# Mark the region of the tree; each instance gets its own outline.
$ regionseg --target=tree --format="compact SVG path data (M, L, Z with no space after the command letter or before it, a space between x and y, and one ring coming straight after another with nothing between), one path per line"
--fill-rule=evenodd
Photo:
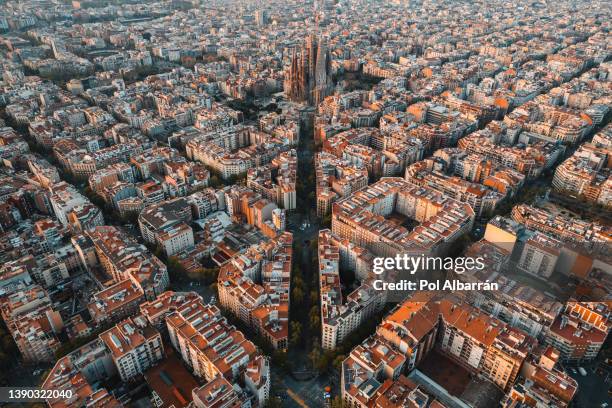
M448 256L455 257L459 256L465 252L465 251L473 242L468 233L466 233L457 239L453 242L448 249Z
M325 373L327 370L330 362L332 358L331 353L333 353L334 352L327 351L325 352L321 352L321 354L314 367L320 374Z
M155 246L151 251L156 257L164 261L165 255L161 247L159 246Z
M301 254L303 250L303 246L301 242L297 241L298 242L294 241L294 252L297 254ZM295 266L300 266L296 264Z
M218 277L219 269L215 267L209 268L202 267L197 269L196 271L190 272L187 274L190 279L200 281L207 285L209 285L216 282Z
M310 303L313 304L318 304L319 302L319 294L317 290L316 289L312 289L310 292Z
M2 340L0 344L0 366L4 368L0 373L0 384L5 385L10 385L11 383L10 370L16 362L15 356L19 354L17 346L12 337L9 333L3 321L0 318L0 337Z
M318 339L308 356L313 368L319 369L320 362L322 355L323 354L320 346L318 341Z
M301 323L297 321L293 321L292 323L291 321L291 335L290 342L292 346L296 346L301 342L302 336L302 327Z
M323 227L327 227L327 228L331 227L331 217L332 217L331 213L324 215L321 221L321 226Z
M314 331L319 330L320 322L320 313L318 305L314 305L310 310L309 317L310 324L310 328Z
M340 396L336 396L336 397L332 399L331 404L331 408L343 408L344 406L344 404L342 399Z
M6 334L2 336L1 345L1 349L9 354L12 350L13 351L17 350L16 345L12 336L8 334Z
M317 314L317 316L312 316L311 314L310 319L310 328L313 330L319 330L320 326L320 318Z
M279 397L272 396L268 398L264 405L264 408L280 408L282 407L282 403Z
M292 272L293 284L295 284L296 279L301 279L302 277L302 273L300 265L298 263L294 263ZM293 252L297 254L297 251Z
M303 289L304 283L301 277L299 276L295 276L293 280L292 285L294 288L298 288Z
M297 286L292 289L292 295L293 301L297 303L297 304L301 304L303 302L304 298L304 293L301 287L299 286Z
M290 367L290 365L287 356L287 352L282 350L274 350L271 356L272 362L275 367L279 367L285 371L289 371Z
M340 371L342 366L343 361L347 358L346 357L344 354L338 354L334 359L332 363L333 367L337 370Z
M167 263L168 273L172 280L184 280L187 275L187 271L183 265L179 261L177 257L172 256L168 258Z
M242 173L233 175L231 175L227 180L229 185L233 185L239 183L239 182L243 182L246 178L247 173L245 172Z
M318 249L318 238L317 240L316 238L312 240L309 245L310 246L310 250L315 254L317 253Z
M223 185L223 183L220 178L216 175L212 175L209 180L209 185L214 188L217 188Z

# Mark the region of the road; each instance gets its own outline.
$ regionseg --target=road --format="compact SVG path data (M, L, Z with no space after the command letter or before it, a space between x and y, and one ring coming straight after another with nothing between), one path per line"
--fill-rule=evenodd
M330 384L326 376L318 376L306 381L299 381L288 375L281 375L273 372L272 377L272 388L274 395L279 396L282 402L282 407L297 408L317 408L325 406L325 401L323 396L325 387Z
M576 367L569 367L568 374L578 382L578 392L572 404L577 408L599 407L606 403L610 404L611 399L607 391L612 388L612 379L610 376L610 369L606 367L601 356L593 363L581 365L587 372L586 376L583 376L578 372Z
M308 329L309 322L308 313L312 305L308 299L308 295L315 284L313 280L313 275L317 271L312 266L313 257L317 256L310 246L310 242L317 239L319 228L319 221L316 216L316 201L311 193L314 189L315 172L314 165L314 145L313 141L314 131L311 127L301 126L300 143L297 148L298 166L298 179L301 185L298 189L296 211L289 215L287 224L288 230L294 234L294 249L301 248L301 253L294 253L295 258L302 271L306 297L304 304L299 307L304 311L296 315L295 309L290 317L291 321L300 321L304 329L304 342L298 349L290 348L289 357L294 370L310 369L310 364L308 356L312 349L315 338L318 340L319 333L315 333ZM294 377L283 372L279 368L272 367L272 385L273 395L280 398L282 406L294 408L312 408L325 406L324 395L324 389L331 384L326 375L317 375L311 379L298 380Z

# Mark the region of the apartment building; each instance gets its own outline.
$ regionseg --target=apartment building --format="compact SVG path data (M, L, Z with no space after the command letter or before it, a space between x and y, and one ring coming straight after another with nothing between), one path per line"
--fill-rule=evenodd
M612 152L610 146L597 145L589 143L585 143L579 147L573 155L558 166L555 172L552 183L555 189L582 197L588 201L605 207L609 207L612 200L612 185L610 167L610 159Z
M101 407L110 406L120 408L124 406L118 401L103 387L92 386L117 375L117 370L108 348L100 338L96 338L56 361L40 388L67 391L73 392L70 398L47 399L47 405L51 408L67 408L75 406L85 406L89 403L94 407Z
M342 343L347 336L376 313L382 309L386 301L386 291L376 291L372 286L367 274L370 268L373 257L369 252L347 242L334 235L328 230L319 231L318 246L320 303L321 309L321 338L322 348L326 350L332 350ZM353 266L357 264L363 264L364 268L352 268L358 279L362 281L360 286L343 299L341 290L340 273L340 265ZM358 274L361 269L363 274Z
M292 233L285 232L267 242L250 247L246 252L237 254L221 267L218 278L218 288L220 304L249 326L259 335L268 340L275 349L284 349L288 348L290 279L292 256Z
M500 193L489 188L483 185L470 182L455 176L449 176L439 171L428 168L428 161L421 161L407 168L405 176L406 180L417 185L430 187L451 198L470 205L478 217L486 216L488 214L492 214L504 197Z
M24 360L34 363L51 362L55 360L55 352L61 345L58 336L63 328L63 320L59 312L54 306L46 291L42 287L35 285L25 286L0 299L0 310L7 328Z
M245 385L246 387L254 397L254 398L258 407L263 407L268 400L270 395L271 380L270 363L270 357L259 355L247 365L244 375Z
M166 316L176 310L185 303L201 299L201 297L195 292L184 292L164 291L155 299L144 302L139 305L140 314L149 322L149 324L155 327L161 332L165 331L167 329L165 320Z
M356 408L365 408L371 406L385 379L396 380L402 372L406 360L404 355L383 338L377 337L372 337L367 339L360 345L354 348L348 357L343 361L341 383L342 400L347 407Z
M87 306L87 308L94 324L101 325L111 322L117 322L135 314L139 310L139 306L145 299L143 290L130 279L125 279L114 284L94 294L91 301Z
M484 313L455 297L421 291L402 303L379 325L375 336L354 349L344 362L341 388L343 401L350 407L369 407L385 379L396 379L403 369L413 370L431 350L435 349L473 373L481 375L503 390L509 390L517 378L526 359L537 343L535 339ZM385 358L380 361L374 358L384 351L385 355L394 358ZM397 363L399 372L395 370Z
M241 407L245 405L249 406L243 395L239 394L228 380L221 376L218 376L199 388L195 388L192 392L192 403L188 406L191 408L230 408Z
M500 403L503 408L507 408L521 404L528 404L532 406L553 406L563 408L568 407L578 391L578 383L558 366L560 356L559 351L551 347L540 347L525 363L519 379L515 384L506 394Z
M400 178L388 177L381 180L333 204L332 217L332 232L351 241L369 250L377 256L393 256L399 253L434 253L471 229L475 214L472 208L468 205L449 198L431 188L417 186ZM394 213L421 223L411 230L387 218Z
M189 365L196 376L203 378L209 382L220 376L231 382L237 378L249 363L255 358L256 348L242 333L228 323L216 306L212 305L204 305L199 299L184 303L166 317L166 323L171 342L185 363Z
M332 203L340 198L351 194L366 187L368 183L368 172L365 166L352 165L349 161L341 159L329 153L323 152L318 152L315 156L316 188L317 208L317 215L320 217L327 215L331 210Z
M296 207L296 188L297 166L297 157L295 149L282 153L271 161L271 163L265 166L249 169L247 173L247 186L260 194L264 197L275 202L278 206L287 210L294 210ZM275 179L272 174L276 175Z
M160 333L146 322L142 316L137 316L133 318L127 318L99 336L110 352L118 373L122 381L127 382L138 376L164 358L164 352L163 345Z
M117 282L129 279L142 288L147 300L154 299L166 289L169 283L169 279L166 266L143 245L137 244L133 239L116 227L110 226L100 226L86 232L86 236L91 240L96 256L96 260L109 275Z
M610 330L609 313L609 308L606 304L598 302L568 302L563 313L558 316L550 327L544 340L547 344L552 346L560 352L560 360L570 364L577 364L589 362L596 358L604 343Z

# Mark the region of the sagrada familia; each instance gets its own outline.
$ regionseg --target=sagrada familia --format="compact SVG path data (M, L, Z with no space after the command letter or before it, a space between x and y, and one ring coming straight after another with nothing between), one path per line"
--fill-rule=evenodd
M318 37L314 34L310 34L300 50L294 50L292 55L290 68L284 82L284 88L286 96L292 101L301 102L305 102L315 106L319 104L325 97L330 95L333 91L334 87L331 74L331 58L325 38Z

